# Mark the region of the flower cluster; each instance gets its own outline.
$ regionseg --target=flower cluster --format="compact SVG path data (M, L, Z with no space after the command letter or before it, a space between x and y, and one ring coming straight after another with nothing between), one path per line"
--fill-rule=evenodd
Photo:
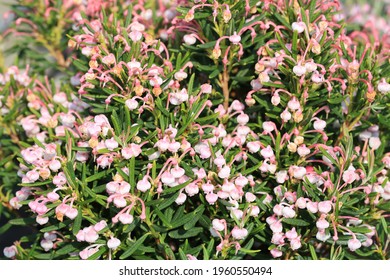
M0 125L18 152L19 189L7 200L11 209L26 211L31 218L10 220L11 225L31 225L40 229L37 247L24 248L24 238L3 250L7 258L104 259L185 259L274 258L296 259L389 258L388 245L390 184L388 177L390 166L389 127L386 121L390 89L388 74L390 70L387 35L377 32L376 25L369 25L357 35L341 25L339 1L292 1L293 6L281 1L205 1L160 1L154 11L150 1L135 1L131 7L112 8L111 1L88 1L78 4L71 1L64 7L73 23L70 39L61 51L68 52L74 68L64 74L68 80L60 88L46 78L33 78L13 66L0 76L2 117ZM30 19L19 17L14 24L27 24L39 34L40 27ZM56 14L57 10L46 8L48 18Z

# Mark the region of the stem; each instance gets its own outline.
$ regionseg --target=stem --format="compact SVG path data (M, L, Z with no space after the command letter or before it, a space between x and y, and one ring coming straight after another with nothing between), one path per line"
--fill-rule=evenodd
M225 110L227 111L229 106L229 86L228 84L229 78L228 74L227 69L224 69L222 77L222 82L221 80L223 93L224 98L224 102L223 105Z

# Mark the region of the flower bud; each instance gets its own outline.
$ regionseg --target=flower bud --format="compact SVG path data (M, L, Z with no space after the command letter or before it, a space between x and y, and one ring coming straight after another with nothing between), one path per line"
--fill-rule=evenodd
M232 233L232 237L235 239L240 240L245 239L248 234L248 232L245 228L241 228L241 229L237 227L234 227L231 233Z
M305 28L306 28L306 24L303 22L293 22L291 28L292 26L292 30L294 31L297 31L298 34L304 32Z
M175 203L179 205L181 205L186 201L187 197L187 195L183 193L180 193L178 197L176 198Z
M212 192L208 192L210 193L207 193L205 197L207 202L211 205L214 205L217 200L218 200L219 196L216 194Z
M115 250L120 246L121 242L119 239L112 237L111 236L110 240L107 241L107 244L108 248Z
M127 213L121 213L123 214L119 215L119 221L123 224L130 224L132 223L134 219L132 215Z
M130 111L134 110L138 108L138 102L133 98L131 99L129 99L125 101L125 104Z
M187 45L191 45L195 44L197 39L196 38L193 34L187 34L183 36L184 43Z
M5 247L3 251L4 256L8 258L14 258L17 253L17 249L15 245L13 245L9 247Z
M151 188L151 184L150 183L146 178L145 176L144 178L137 183L136 187L139 191L144 192L145 192Z
M357 250L358 249L363 245L361 243L358 239L354 238L353 238L348 241L348 247L352 252Z
M41 246L46 252L52 249L54 245L52 241L51 240L43 239L40 243Z

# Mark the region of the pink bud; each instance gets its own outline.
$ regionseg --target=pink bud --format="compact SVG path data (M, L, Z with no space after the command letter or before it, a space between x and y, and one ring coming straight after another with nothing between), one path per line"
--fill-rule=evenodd
M307 70L305 67L299 64L293 67L293 72L299 77L300 77L306 74Z
M354 182L355 180L359 179L359 177L355 172L355 170L346 170L348 171L344 171L342 178L345 183L350 184Z
M93 226L94 230L97 232L101 231L102 230L106 227L107 227L107 222L104 220L102 220L100 221Z
M378 91L379 91L384 94L386 94L390 92L390 84L388 83L383 79L382 80L378 85Z
M132 223L134 219L132 215L127 213L121 213L123 214L119 215L119 221L123 224L130 224Z
M313 214L318 212L318 203L316 202L308 202L306 206L309 212L313 213Z
M110 194L112 194L116 192L119 186L119 183L114 181L107 183L106 186L106 191Z
M42 216L38 215L36 218L36 222L41 225L42 225L46 224L49 220L49 218L47 217Z
M282 211L283 216L286 218L291 218L295 217L296 213L292 208L288 207L284 207Z
M84 237L85 237L85 241L90 243L94 243L99 237L98 233L92 228L94 227L90 227L86 229Z
M241 40L241 36L237 35L237 34L235 31L234 34L229 37L229 41L233 43L234 44L238 44Z
M362 244L364 247L369 247L373 244L373 240L369 238L365 240Z
M226 162L225 158L221 155L220 155L213 160L215 161L213 161L216 166L220 168L224 165L226 164Z
M50 170L55 171L53 172L57 172L61 167L61 162L57 160L52 160L49 165Z
M114 237L111 237L107 242L108 249L109 248L115 250L120 246L121 242L120 240Z
M15 245L11 245L13 246L6 247L4 248L3 253L5 257L10 258L14 258L17 253L17 249Z
M249 116L246 114L242 113L238 115L237 118L237 122L241 125L245 125L247 124L249 120Z
M265 158L270 158L274 156L274 153L270 145L269 144L266 148L262 149L260 153L261 153L261 155Z
M201 87L201 92L206 94L210 94L212 91L212 86L209 84L202 84Z
M107 65L111 65L115 63L115 56L112 54L110 54L102 58L102 62Z
M127 204L127 203L126 199L120 196L116 196L118 197L114 197L113 202L116 207L121 208L125 207Z
M180 193L178 197L177 197L175 201L177 203L175 204L181 205L186 201L187 197L187 195L183 193Z
M125 104L130 111L137 109L139 104L138 103L134 98L132 98L127 100L126 99Z
M240 173L240 177L239 175L235 180L235 184L240 187L243 187L247 185L249 181L244 175L243 177Z
M263 122L262 127L264 131L268 133L272 132L275 128L275 124L274 123L270 121L265 121L267 122Z
M76 218L78 214L78 213L77 209L69 207L69 208L66 212L65 214L68 218L72 220Z
M322 213L326 214L330 212L332 207L331 201L323 201L318 203L318 210Z
M30 182L34 182L38 180L39 178L39 173L37 171L33 170L32 171L28 171L26 174L26 175Z
M196 37L192 34L187 34L183 36L183 39L186 45L192 45L196 43Z
M53 241L53 242L57 239L57 235L53 232L47 232L45 233L44 234L44 238L47 240Z
M285 236L290 240L294 239L298 237L298 235L294 226L292 229L286 232Z
M322 229L321 231L321 229L317 232L316 237L317 239L324 242L330 238L330 234L327 234L326 231Z
M313 126L315 130L323 131L326 126L326 122L324 120L316 119L318 120L314 121Z
M306 145L304 144L300 146L297 149L297 153L298 153L300 157L304 157L310 154L310 149L306 147Z
M301 243L300 238L294 238L296 239L292 239L290 242L290 245L292 250L296 250L300 248L301 247Z
M46 251L48 251L52 249L54 245L52 241L45 239L43 239L40 243L41 247Z
M358 239L354 238L353 238L348 241L348 247L351 251L355 251L360 248L362 244L361 243Z
M324 219L326 218L321 217L316 223L317 228L321 230L323 230L329 227L329 222Z
M170 172L174 178L178 178L182 177L185 173L185 170L177 165L175 167L170 170Z
M252 141L254 142L249 142L247 143L247 147L250 153L256 153L260 150L261 146L261 145L260 141Z
M290 110L293 111L299 110L301 108L300 103L296 97L294 95L289 101L287 105Z
M377 150L380 146L381 145L381 141L379 137L370 137L369 142L370 149L371 147L373 150Z
M212 192L208 193L207 192L205 199L206 197L206 201L211 205L214 205L215 203L218 199L218 195Z
M142 33L138 31L133 31L129 33L129 35L130 39L134 42L137 42L141 40L142 38Z
M273 258L277 258L282 256L283 253L281 253L283 252L275 248L270 251L270 252Z
M175 182L175 178L169 171L165 171L161 176L161 182L167 185L169 185Z
M287 107L280 115L280 116L283 121L284 122L288 122L292 117L291 113L287 110Z
M197 184L191 183L189 184L185 187L185 191L190 197L194 196L194 195L199 193L199 186L198 188Z
M228 178L230 175L230 171L231 171L229 166L226 165L226 166L221 169L218 173L218 177L222 179Z
M144 192L145 192L151 188L151 184L150 183L145 176L143 179L138 182L136 187L139 191Z
M241 228L241 229L237 227L234 227L231 233L233 238L239 240L245 239L248 234L248 232L245 228Z
M283 233L279 232L275 233L274 233L271 240L271 243L278 245L283 245L285 243L284 238L284 237Z
M247 202L254 202L256 200L256 196L252 193L251 192L247 192L245 195L245 198Z
M305 198L301 197L299 198L298 198L295 204L298 208L303 209L307 208L306 207L306 202Z
M275 215L271 216L270 216L266 218L266 223L267 221L268 225L272 225L274 223L278 221L278 220Z
M283 212L283 206L279 204L277 204L273 207L273 211L276 215L281 216Z
M249 207L250 211L250 216L255 217L257 217L258 216L260 212L260 208L257 206L253 206L253 205Z
M11 198L9 202L12 208L16 209L20 209L21 206L22 208L22 204L21 204L19 199L16 197L12 197L14 198Z
M111 151L117 148L118 147L118 143L112 136L112 138L105 140L104 145L105 143L106 148Z
M278 93L276 93L272 95L271 102L274 106L278 106L280 103L280 97Z
M225 228L225 220L221 219L222 220L216 219L215 218L212 222L213 229L215 229L217 231L223 231Z
M306 28L306 24L303 22L293 22L292 25L292 29L293 31L297 31L297 33L301 33L304 32L305 28Z
M293 166L293 170L292 168L293 173L293 177L297 179L303 179L303 178L306 174L306 168L303 167Z
M206 193L213 192L214 188L215 189L214 185L213 185L209 182L206 183L202 185L202 190Z
M37 203L35 210L35 212L39 215L44 215L48 210L48 209L45 204L41 203Z
M317 64L313 62L306 62L305 65L305 69L306 67L307 72L314 72L317 68Z
M277 221L270 225L270 229L271 229L273 233L278 233L282 232L283 228L283 226L280 220Z
M226 180L225 180L221 188L222 190L223 191L227 193L229 193L236 189L236 186L232 183Z
M98 248L93 248L87 249L87 248L79 252L79 255L81 259L85 260L92 256L94 254L98 251Z
M174 74L174 78L179 81L181 81L187 78L188 74L182 70L179 71Z

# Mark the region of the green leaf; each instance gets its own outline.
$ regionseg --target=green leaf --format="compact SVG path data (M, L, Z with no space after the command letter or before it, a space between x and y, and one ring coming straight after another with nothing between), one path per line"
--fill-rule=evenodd
M311 224L301 219L289 218L284 218L283 221L284 223L295 226L307 226Z
M127 258L131 256L143 243L147 237L152 233L149 232L143 235L143 236L133 243L129 245L129 247L120 257L122 260Z
M81 227L82 219L82 210L80 206L78 209L78 214L75 219L73 225L72 232L75 236L78 233Z
M68 221L58 223L58 224L47 227L40 230L41 232L46 233L44 232L56 231L63 228L68 226L72 221L70 220L66 220Z
M98 251L88 258L88 260L94 260L98 259L107 251L107 247L106 246L102 246L98 249L100 250Z
M16 218L18 219L13 219L8 221L8 224L15 225L21 225L23 226L30 225L35 222L35 219L33 218Z
M218 68L216 69L209 75L209 79L213 79L219 75L220 74L220 70Z
M314 248L312 244L309 244L309 248L311 256L313 260L318 260L318 258Z
M168 198L166 198L164 197L158 205L158 209L162 210L168 207L173 204L180 194L179 190L178 192L177 192L173 194Z
M176 228L181 226L187 223L193 219L194 217L193 213L189 213L191 214L187 214L172 223L172 228Z
M166 227L171 227L171 225L169 221L169 219L167 219L163 213L162 213L157 207L154 211L161 220Z
M204 205L200 205L193 213L190 213L194 216L193 217L190 221L185 224L184 225L184 229L187 230L188 230L195 226L195 225L201 217L205 209L205 207Z
M169 232L168 234L171 238L176 239L183 239L192 237L196 236L202 232L203 230L204 229L200 227L196 227L189 230L179 229Z
M59 256L68 254L75 251L78 251L79 249L76 245L78 244L74 243L70 243L72 244L68 244L60 249L56 251L56 256Z
M85 182L93 182L99 180L101 178L106 177L115 170L113 169L107 169L109 170L105 170L94 174L95 175L90 176L85 179Z

